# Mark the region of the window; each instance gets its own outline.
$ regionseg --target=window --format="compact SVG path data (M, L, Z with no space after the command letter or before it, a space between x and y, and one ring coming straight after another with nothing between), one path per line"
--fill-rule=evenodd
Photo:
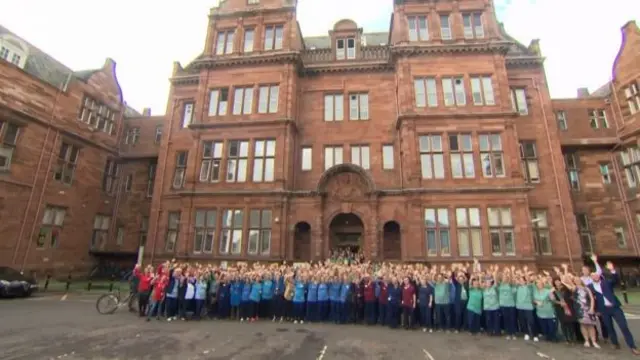
M207 181L216 182L220 181L220 174L223 150L223 142L219 141L205 141L203 144L203 155L200 169L199 182L205 182Z
M19 132L19 127L11 123L0 121L0 171L6 171L10 170L12 160L15 146L17 145L17 139Z
M572 190L580 190L579 171L579 159L575 153L566 153L565 156L565 162L567 170L570 186Z
M484 31L482 21L482 13L471 13L469 14L463 14L464 35L465 39L471 39L475 38L480 39L484 38Z
M640 178L640 150L636 147L631 147L620 152L621 161L626 176L627 182L629 188L634 188L637 186L638 178Z
M88 96L85 95L79 115L79 120L90 125L93 128L112 135L114 134L115 114L110 108Z
M217 215L217 210L196 210L194 248L193 253L212 253L216 227Z
M210 91L209 107L208 112L208 116L223 116L227 114L228 105L229 97L229 90L225 88L219 89L214 89Z
M0 58L2 58L6 60L9 58L10 50L3 46L0 49Z
M105 193L112 195L115 194L117 177L118 177L119 165L113 160L107 160L106 162L103 179L103 189Z
M505 177L505 172L503 154L500 134L484 134L479 136L480 154L482 169L484 177Z
M250 28L248 28L244 30L244 53L249 53L253 52L254 44L254 29Z
M620 226L616 226L614 229L617 244L619 248L627 248L627 244L624 231L624 228Z
M158 144L161 142L162 136L163 126L156 126L155 137L155 143Z
M77 146L62 142L56 167L54 171L54 179L63 183L64 184L71 185L74 175L77 164L79 149Z
M324 100L324 121L342 121L344 116L343 106L344 104L344 96L340 94L333 95L325 95Z
M437 255L446 256L451 256L450 247L450 233L448 213L448 209L444 208L439 208L435 209L425 209L424 215L425 227L425 238L428 257Z
M336 39L336 59L339 60L351 59L355 59L356 50L355 45L355 38L348 38L344 39Z
M170 211L168 214L167 231L165 241L165 252L173 252L175 251L178 238L179 229L181 213L180 211Z
M531 209L530 212L533 234L533 240L536 254L547 255L551 255L552 253L551 243L548 222L547 211L539 209Z
M217 35L216 44L216 55L222 55L229 54L233 53L234 41L234 33L233 29L228 31L219 31Z
M188 158L188 151L178 151L176 154L176 162L173 180L173 189L180 189L184 187L185 180L186 176L186 170Z
M243 211L238 209L233 210L224 210L222 217L222 229L220 237L220 243L219 252L222 254L240 254L243 234Z
M333 166L343 164L343 146L326 146L325 149L325 171Z
M394 168L394 149L393 145L383 145L382 148L382 160L383 169L388 170L390 170Z
M142 221L140 226L139 241L139 246L144 246L146 245L148 229L149 227L149 217L145 216L146 217L142 217Z
M452 175L453 178L475 178L475 173L472 145L472 138L470 134L451 134L449 137L450 158Z
M48 242L51 248L54 248L58 246L60 239L60 232L61 232L66 214L66 209L61 207L47 205L44 210L41 228L36 243L36 248L44 248Z
M624 89L625 98L628 104L631 116L637 112L640 111L640 93L638 89L638 85L634 82Z
M132 145L137 143L139 139L140 135L140 129L139 127L136 127L128 129L125 138L125 144L130 144Z
M255 5L259 4L259 0L247 0L247 4L250 5Z
M540 183L540 177L536 146L535 141L520 141L520 154L522 165L522 169L524 177L526 182L531 183Z
M492 256L511 255L515 255L515 245L514 232L510 208L487 208L490 231L490 235L492 252Z
M473 100L474 105L495 105L495 101L491 77L487 76L481 77L471 77L471 84Z
M98 248L102 248L106 245L111 218L110 216L104 215L96 215L94 219L92 236L91 243L91 248L94 249Z
M260 86L259 91L259 96L258 113L262 114L269 113L278 113L279 85L272 85L270 86Z
M462 77L457 77L455 78L442 78L443 91L444 95L445 106L466 106L466 98L463 79Z
M301 163L301 170L306 171L308 171L312 169L312 148L310 147L303 147L301 153L302 158Z
M183 106L182 127L183 128L188 128L189 125L192 124L194 117L194 103L192 102L185 102Z
M444 179L444 167L443 154L442 139L441 135L425 135L419 137L419 143L422 179Z
M592 129L596 129L601 128L605 129L609 127L605 111L604 109L589 109L589 113L590 125Z
M370 169L370 150L369 146L363 145L351 145L351 163L362 167L362 168L367 170Z
M566 116L566 112L561 110L556 112L556 119L558 124L558 128L561 130L567 130L568 128L567 120Z
M272 214L271 210L251 210L250 213L249 236L248 245L248 253L251 255L270 255L271 232Z
M116 240L116 245L118 246L122 246L124 243L124 239L125 233L124 235L125 230L123 226L119 226L117 227Z
M128 174L125 179L125 191L127 192L131 192L133 183L133 174Z
M427 17L425 16L408 16L409 32L409 41L425 41L429 40L428 26Z
M450 40L452 39L452 35L450 23L449 15L440 15L441 36L442 41L443 40Z
M517 112L521 115L528 115L528 108L525 89L523 88L511 88L511 99L513 110Z
M363 93L361 94L350 94L349 96L350 116L350 120L369 120L368 95L369 94Z
M228 147L226 177L226 182L245 182L247 177L247 172L248 150L249 145L248 141L234 140L228 142Z
M244 88L235 88L234 92L234 96L233 115L251 114L253 106L253 87L248 87Z
M610 164L608 163L600 163L599 166L601 176L603 184L607 185L611 184L612 178L611 179Z
M278 25L276 26L266 26L265 31L264 50L278 50L282 49L283 43L283 25Z
M457 233L459 256L482 256L483 252L482 243L482 233L480 221L480 212L479 208L456 208L456 215Z
M576 220L581 242L582 247L584 254L592 254L594 251L591 234L589 221L587 215L583 213L577 213L576 216Z
M276 140L256 140L254 145L253 182L274 182L275 162L275 156Z
M156 172L157 164L155 163L150 163L148 167L148 172L147 191L147 197L150 197L149 198L153 196L154 187Z
M414 80L415 99L416 103L416 107L437 107L438 103L436 86L436 82L435 78L419 78Z

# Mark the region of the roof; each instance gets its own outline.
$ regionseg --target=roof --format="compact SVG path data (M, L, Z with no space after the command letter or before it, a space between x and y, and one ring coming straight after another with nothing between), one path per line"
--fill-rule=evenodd
M596 90L590 95L593 97L608 97L611 93L611 91L610 82L607 82L607 83L603 85Z
M311 37L305 37L303 38L306 50L314 47L317 49L327 49L332 47L331 40L330 36L315 36ZM388 44L389 38L389 32L373 32L371 33L363 33L361 37L361 41L366 41L366 45L375 45Z
M125 103L124 117L126 118L130 118L141 117L144 116L136 110Z
M4 27L0 24L0 35L8 34L21 40L29 47L28 51L29 55L25 64L24 71L57 88L63 88L73 74L73 71L44 52L19 36Z

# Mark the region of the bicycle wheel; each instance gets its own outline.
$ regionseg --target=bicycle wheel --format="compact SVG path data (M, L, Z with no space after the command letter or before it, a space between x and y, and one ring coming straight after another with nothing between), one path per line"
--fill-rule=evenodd
M119 300L117 296L113 294L104 294L97 299L96 306L97 311L101 314L113 314L117 309L119 304Z

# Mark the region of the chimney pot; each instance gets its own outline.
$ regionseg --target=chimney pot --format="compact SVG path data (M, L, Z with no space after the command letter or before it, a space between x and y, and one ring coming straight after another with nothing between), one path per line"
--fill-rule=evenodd
M152 116L151 115L151 108L145 108L143 109L143 113L142 115L146 117Z
M577 97L580 98L586 98L590 96L590 94L588 88L578 88L577 91Z

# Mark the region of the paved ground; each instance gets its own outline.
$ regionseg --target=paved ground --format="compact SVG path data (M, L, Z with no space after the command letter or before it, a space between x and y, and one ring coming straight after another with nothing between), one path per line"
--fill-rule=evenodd
M561 344L532 343L458 334L426 334L416 331L393 330L377 327L352 326L276 324L269 322L250 324L222 321L180 322L146 322L123 310L111 316L99 315L95 310L95 295L71 295L61 302L61 296L49 296L23 300L0 300L0 359L157 359L312 360L384 359L397 360L493 359L498 360L516 359L521 360L547 359L568 360L600 360L633 358L626 349L616 351L608 349L599 351ZM630 320L633 332L640 341L640 320Z

